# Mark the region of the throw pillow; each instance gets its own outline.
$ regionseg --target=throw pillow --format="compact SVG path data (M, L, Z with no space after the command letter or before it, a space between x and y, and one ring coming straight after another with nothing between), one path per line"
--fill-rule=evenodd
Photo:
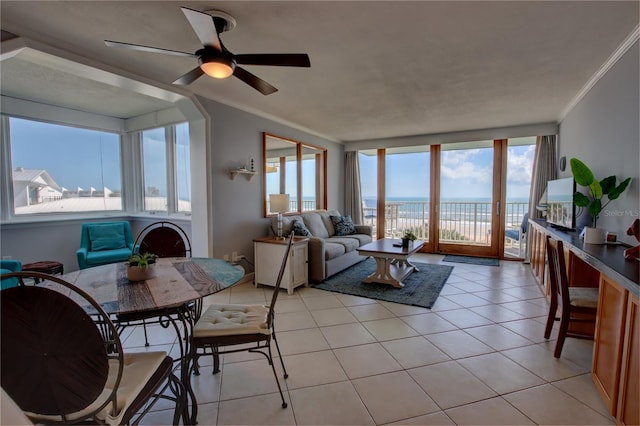
M351 217L349 215L345 216L330 216L332 223L334 226L335 232L337 236L342 236L356 234L356 229Z
M295 235L302 236L312 236L311 232L308 229L303 222L297 219L292 222L292 229Z
M125 248L126 244L123 225L120 223L112 223L114 224L109 224L90 226L88 229L91 246L91 251L99 251Z

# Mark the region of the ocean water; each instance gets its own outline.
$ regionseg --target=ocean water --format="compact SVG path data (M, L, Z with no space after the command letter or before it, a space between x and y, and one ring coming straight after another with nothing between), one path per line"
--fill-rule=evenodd
M474 198L442 198L440 206L440 220L489 222L492 214L491 198L478 197ZM428 219L428 204L430 200L428 197L389 197L386 203L392 211L386 213L402 218L413 219ZM514 198L507 200L506 213L507 218L513 218L518 221L528 209L528 198ZM365 216L375 215L376 197L364 197Z

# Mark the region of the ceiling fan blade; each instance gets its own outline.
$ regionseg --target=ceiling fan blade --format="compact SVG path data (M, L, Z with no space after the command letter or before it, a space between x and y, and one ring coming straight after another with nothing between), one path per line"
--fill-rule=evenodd
M233 56L238 64L249 65L283 66L304 67L310 67L310 60L308 54L241 54Z
M256 76L240 67L236 66L233 75L260 92L264 95L268 95L274 93L278 91L278 89Z
M190 53L172 50L160 48L141 45L119 42L118 41L104 40L105 44L110 47L115 47L124 48L132 50L142 51L154 53L168 54L178 56L197 57L192 53Z
M204 71L198 66L182 76L175 80L172 84L181 85L189 85L204 74Z
M200 40L203 46L208 47L212 47L222 52L222 48L216 27L212 16L202 12L185 7L181 7L184 14L191 25L194 31Z

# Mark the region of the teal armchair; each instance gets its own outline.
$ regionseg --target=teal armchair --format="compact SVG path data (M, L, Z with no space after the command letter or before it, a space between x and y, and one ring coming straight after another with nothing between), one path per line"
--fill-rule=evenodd
M84 269L95 266L119 262L128 260L129 256L134 252L134 240L130 224L126 221L121 221L117 222L108 222L86 223L82 225L80 247L76 252L79 269Z
M0 274L2 274L21 271L22 267L21 261L17 260L0 260ZM3 290L12 287L17 286L18 282L17 278L7 278L0 281L2 291Z

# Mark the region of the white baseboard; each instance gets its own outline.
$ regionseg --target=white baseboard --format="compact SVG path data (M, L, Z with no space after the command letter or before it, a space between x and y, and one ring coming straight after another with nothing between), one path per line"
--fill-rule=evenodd
M255 275L254 271L246 274L238 281L237 285L238 284L240 284L248 282L253 283Z

